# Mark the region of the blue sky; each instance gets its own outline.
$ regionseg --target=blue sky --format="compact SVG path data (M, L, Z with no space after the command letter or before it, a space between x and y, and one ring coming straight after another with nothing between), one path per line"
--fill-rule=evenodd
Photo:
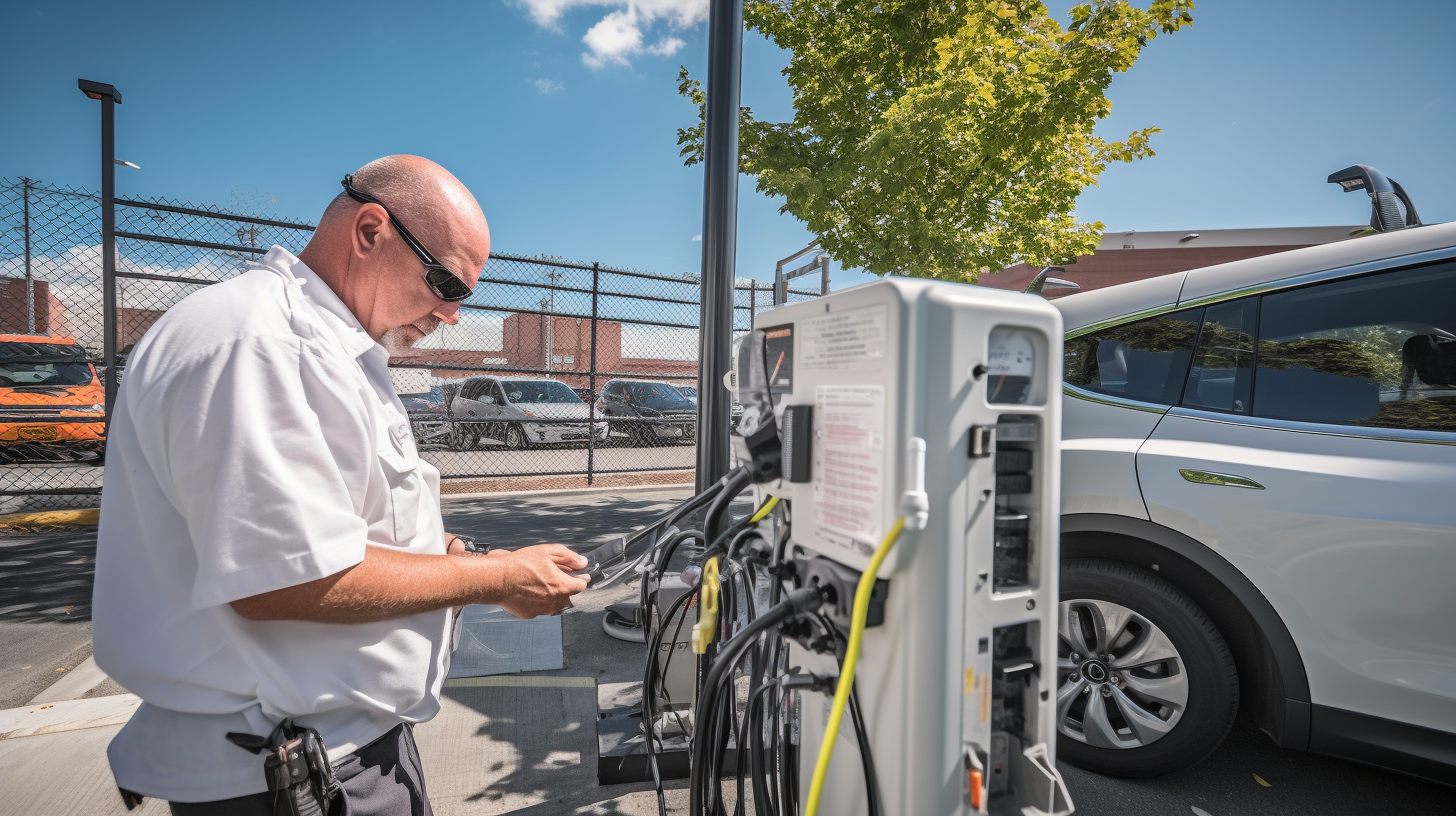
M7 0L0 8L0 174L96 188L98 107L75 88L77 76L112 83L125 95L117 117L117 154L143 169L117 168L119 194L267 207L273 215L313 220L337 190L341 175L377 156L401 151L426 155L449 167L476 192L492 225L495 249L667 272L696 272L701 260L702 169L681 166L674 129L694 121L694 110L674 92L680 63L702 78L707 55L706 0L536 0L439 3L107 2ZM1323 183L1327 173L1356 162L1371 164L1404 183L1427 222L1456 219L1456 97L1455 2L1425 1L1206 0L1188 30L1154 41L1134 69L1112 84L1113 115L1099 131L1112 138L1151 124L1161 127L1154 159L1112 168L1079 201L1078 215L1119 231L1360 223L1369 216L1366 201ZM802 247L812 236L743 178L740 201L738 274L768 280L776 259ZM791 116L784 52L751 33L745 37L744 100L763 118ZM836 286L866 279L852 272L835 271Z

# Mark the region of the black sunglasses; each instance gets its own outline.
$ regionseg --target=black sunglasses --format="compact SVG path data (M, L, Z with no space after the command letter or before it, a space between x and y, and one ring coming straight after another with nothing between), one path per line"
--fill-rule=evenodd
M463 301L472 294L472 288L435 259L422 245L377 198L354 187L352 181L353 175L346 175L341 183L349 197L361 203L374 203L384 209L394 227L424 266L424 281L437 297L444 301L451 302Z

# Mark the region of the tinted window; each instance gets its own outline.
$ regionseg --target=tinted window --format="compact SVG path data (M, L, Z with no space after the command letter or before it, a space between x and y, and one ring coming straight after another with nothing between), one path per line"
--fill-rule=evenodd
M1456 431L1456 265L1443 264L1312 286L1308 288L1264 296L1261 309L1253 410L1256 415L1277 419L1417 430Z
M521 403L536 404L543 403L566 404L582 404L581 398L562 382L547 380L510 380L503 383L507 396L512 403Z
M1183 399L1184 406L1236 413L1247 413L1249 409L1257 301L1252 298L1209 306L1206 310Z
M0 361L0 387L19 386L70 386L91 384L93 377L91 367L87 364L46 362Z
M1199 308L1181 311L1116 326L1066 341L1065 348L1065 379L1067 383L1095 392L1141 401L1172 405L1178 402L1189 367L1203 309Z

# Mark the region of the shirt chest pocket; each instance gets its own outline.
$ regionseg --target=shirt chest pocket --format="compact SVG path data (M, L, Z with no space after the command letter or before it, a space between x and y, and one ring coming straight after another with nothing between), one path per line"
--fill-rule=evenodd
M387 485L385 520L393 532L393 540L396 545L406 547L413 541L418 531L422 494L425 488L419 469L419 459L415 448L409 423L405 421L396 421L385 428L385 438L377 444L377 454Z

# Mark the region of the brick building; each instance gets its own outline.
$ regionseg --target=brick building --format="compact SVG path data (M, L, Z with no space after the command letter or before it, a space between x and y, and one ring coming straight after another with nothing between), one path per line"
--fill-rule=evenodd
M592 364L592 320L585 318L512 313L502 321L502 347L499 351L481 350L413 349L408 358L396 358L396 362L417 366L429 365L431 376L448 379L485 374L532 377L552 376L574 387L589 387ZM622 353L622 325L619 321L599 320L596 325L596 356L597 386L614 377L635 377L686 382L686 378L696 378L698 367L695 360L624 357Z
M30 324L26 293L26 282L24 278L5 278L0 278L0 334L28 334ZM40 334L49 333L53 323L53 307L58 306L50 295L49 282L35 279L32 283L32 301L34 312L34 332Z
M1366 226L1343 226L1207 230L1196 231L1106 232L1096 253L1079 256L1074 263L1065 265L1065 273L1056 276L1077 283L1083 292L1155 276L1348 239ZM977 284L989 287L1021 291L1040 269L1018 263L1004 270L982 276ZM1048 294L1067 294L1063 290Z

